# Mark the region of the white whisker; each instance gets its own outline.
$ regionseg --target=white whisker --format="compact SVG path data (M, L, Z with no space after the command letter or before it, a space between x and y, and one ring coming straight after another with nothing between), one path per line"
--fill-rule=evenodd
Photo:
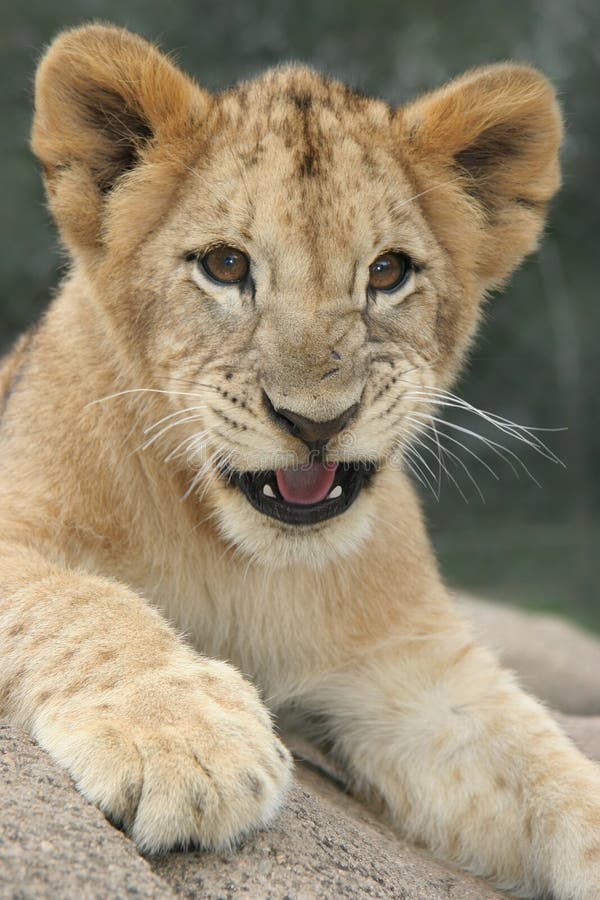
M441 426L459 431L470 436L483 443L500 456L510 465L504 454L508 455L516 461L527 475L536 485L540 486L538 481L526 465L516 453L503 445L465 427L428 414L413 413L418 417L425 417L437 423ZM516 475L518 476L516 469L511 466Z
M183 455L184 448L188 447L191 449L194 444L202 445L202 440L206 435L210 434L210 429L203 430L205 431L195 433L187 436L165 457L164 462L168 463L175 459L180 455Z
M430 488L436 499L439 501L439 480L436 474L428 463L417 449L414 442L409 445L411 450L417 457L420 463L425 469L427 473L431 476L432 482L428 479L427 480ZM427 451L429 449L421 441L417 440L416 444Z
M469 454L473 457L490 472L496 481L500 481L500 478L496 471L483 459L469 447L464 443L449 435L445 434L443 436L445 440L448 440L464 449ZM439 442L439 436L435 427L434 421L430 424L417 420L409 416L407 419L419 427L423 427L434 430ZM425 434L430 440L434 440L429 435Z
M146 450L161 438L160 437L172 429L190 422L201 420L203 416L202 412L194 415L189 416L171 422L166 425L142 444L140 449Z
M396 212L403 207L429 193L454 183L462 180L461 175L443 182L438 183L412 196L393 205L391 209L392 212Z
M404 462L409 470L413 475L423 486L423 487L427 488L427 484L422 478L409 460L405 456Z
M436 439L435 446L437 451L435 454L432 448L424 444L417 437L416 439L421 446L437 459L440 467L439 472L439 490L441 493L441 471L443 471L455 487L465 503L469 502L459 483L443 460L442 454L446 454L452 458L461 462L455 455L440 443L439 438ZM415 436L409 432L409 440L415 440ZM431 441L431 437L425 433L422 437L426 437Z
M550 461L564 466L559 457L529 428L510 421L494 414L480 409L448 392L433 389L429 390L408 391L406 397L415 401L427 403L440 407L460 409L478 416L501 431L535 450Z
M128 389L96 399L87 403L84 408L91 406L113 399L132 394L145 394L143 393L177 396L183 396L194 397L198 399L203 399L201 395L196 392L189 392L175 391L163 389L145 388L137 388L135 389Z
M458 455L448 448L442 445L442 451L460 466L474 486L482 501L485 503L485 497L477 481L466 464ZM451 478L466 503L468 503L468 499L461 489L457 480L451 476ZM424 433L424 436L433 442L434 439ZM430 448L428 448L433 455L434 451ZM450 474L448 468L446 467L447 474Z
M164 416L152 424L144 428L144 435L150 432L161 425L161 424L178 416L183 415L188 412L203 410L207 408L207 403L201 407L196 405L181 409Z
M413 472L419 473L417 476L420 482L424 487L428 488L436 499L440 499L426 471L424 472L421 466L430 472L435 481L435 476L416 448L410 444L405 444L403 449L410 457Z

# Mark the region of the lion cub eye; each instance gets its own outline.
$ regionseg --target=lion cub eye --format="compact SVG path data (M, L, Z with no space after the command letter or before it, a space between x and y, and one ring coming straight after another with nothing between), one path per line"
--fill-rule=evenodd
M211 249L198 260L200 264L211 279L221 284L238 284L244 281L249 271L249 259L243 252L231 246L225 245L219 245Z
M391 251L378 256L369 268L369 287L374 290L388 292L393 292L404 284L413 269L409 257L402 253Z

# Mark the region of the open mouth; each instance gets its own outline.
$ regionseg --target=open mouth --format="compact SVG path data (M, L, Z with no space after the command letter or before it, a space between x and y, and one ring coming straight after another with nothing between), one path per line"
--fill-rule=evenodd
M311 462L302 466L255 472L236 472L232 470L228 473L229 481L240 489L252 506L262 513L285 523L296 525L311 525L339 515L346 511L356 499L362 488L370 480L376 469L375 463L369 462L336 463Z

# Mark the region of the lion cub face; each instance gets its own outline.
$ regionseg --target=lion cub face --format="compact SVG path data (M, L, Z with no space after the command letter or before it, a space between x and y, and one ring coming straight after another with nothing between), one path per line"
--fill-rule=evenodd
M67 33L44 60L38 76L33 146L43 165L51 205L65 239L109 317L129 374L126 387L162 391L148 399L149 444L184 474L198 501L211 506L226 537L248 552L273 562L273 539L282 562L299 559L316 562L353 549L368 532L378 489L416 431L414 412L452 380L475 328L482 292L500 283L536 242L547 202L558 185L559 121L551 89L538 73L510 65L477 71L405 109L394 110L303 68L279 69L213 98L202 92L147 43L123 31L100 27Z

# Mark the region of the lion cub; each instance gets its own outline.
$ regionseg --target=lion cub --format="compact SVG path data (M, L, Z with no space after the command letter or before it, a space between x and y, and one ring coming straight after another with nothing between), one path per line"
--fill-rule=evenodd
M404 108L391 108L304 68L281 68L211 97L144 40L117 28L91 26L65 32L49 47L37 74L33 148L43 169L49 204L72 260L71 272L40 325L19 342L1 372L4 406L0 430L0 703L3 716L27 729L72 776L81 791L149 853L183 844L222 848L273 819L291 778L290 756L275 735L270 714L291 714L319 734L358 791L381 798L403 835L521 895L591 900L600 896L600 770L578 753L543 709L473 640L440 581L403 459L455 377L478 321L483 295L503 282L538 239L548 202L558 187L559 114L552 89L540 73L512 64L479 69Z

